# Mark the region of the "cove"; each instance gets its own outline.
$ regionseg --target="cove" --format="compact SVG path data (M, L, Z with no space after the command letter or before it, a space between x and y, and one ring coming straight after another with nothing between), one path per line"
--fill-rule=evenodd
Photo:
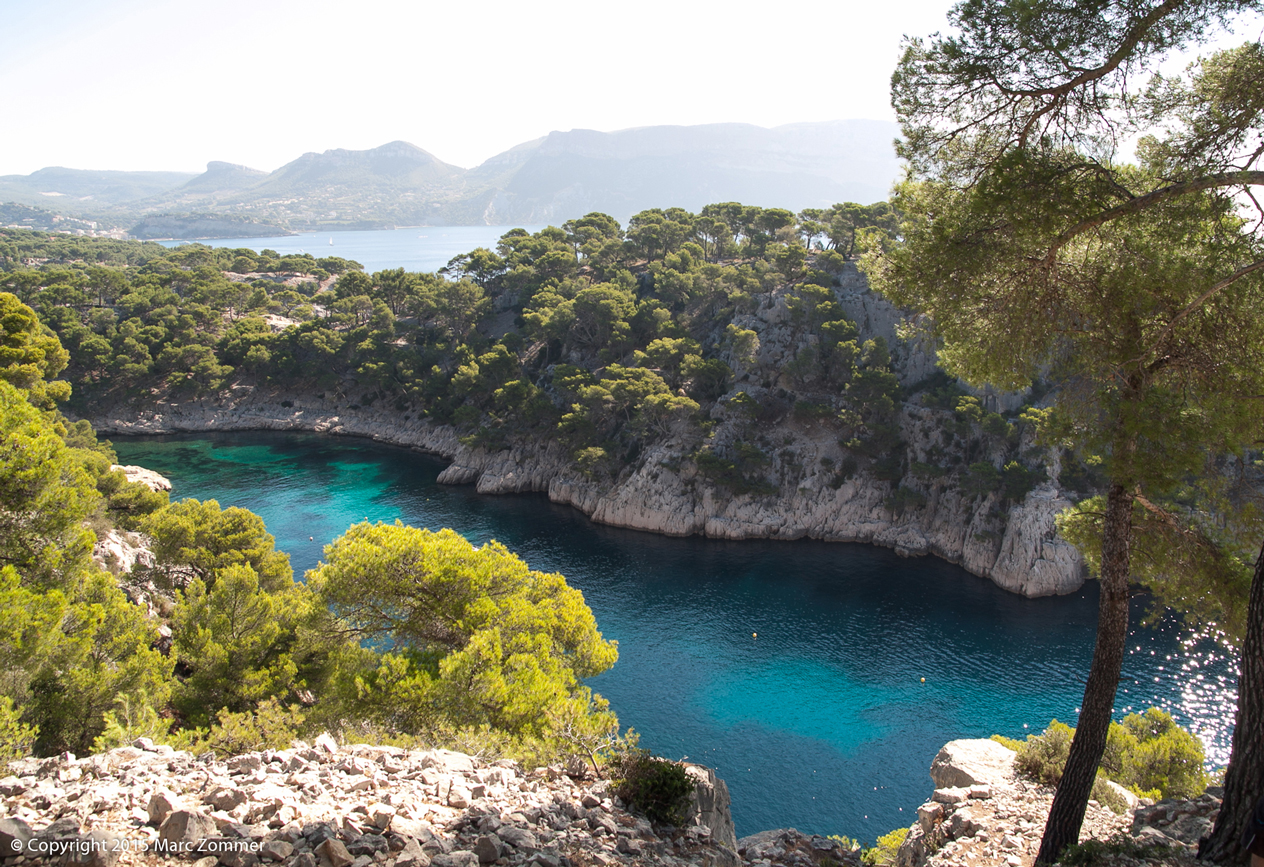
M173 499L192 497L248 508L262 516L299 575L319 562L322 547L358 520L395 521L433 529L452 527L478 545L495 537L537 569L560 572L585 595L605 636L620 641L616 667L590 682L649 749L673 759L686 758L715 767L730 787L738 836L778 827L872 839L915 820L915 808L930 794L929 763L940 746L953 738L1038 732L1054 717L1074 725L1092 650L1097 600L1093 581L1073 596L1028 600L935 558L902 559L886 549L840 543L744 541L669 538L594 524L574 509L550 503L544 495L480 496L470 488L437 485L443 462L417 452L356 439L306 434L259 432L114 439L120 461L157 470L173 481ZM1226 762L1234 709L1236 668L1226 652L1209 640L1193 638L1168 616L1152 628L1134 628L1117 705L1118 715L1158 704L1202 738L1214 763ZM1144 612L1144 599L1136 599L1132 622Z

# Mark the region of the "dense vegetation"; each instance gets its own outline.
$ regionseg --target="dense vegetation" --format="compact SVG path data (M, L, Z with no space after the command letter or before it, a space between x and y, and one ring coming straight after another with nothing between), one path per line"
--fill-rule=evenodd
M970 499L997 493L996 515L1046 476L1046 453L1021 438L1022 418L1003 419L942 376L902 389L895 371L904 348L861 336L833 294L852 257L889 241L895 217L886 203L793 213L727 203L692 214L676 208L637 214L625 229L600 213L538 232L510 231L496 247L459 256L440 274L407 273L399 269L368 274L346 260L188 246L178 248L33 238L27 233L0 234L1 286L35 308L68 348L77 411L158 397L215 395L234 382L323 397L350 412L373 406L458 427L468 444L494 450L532 438L564 441L578 468L592 479L614 478L655 442L676 438L673 450L694 463L705 482L734 494L770 494L813 473L824 473L835 488L860 471L892 484L888 507L897 514L924 504L934 486L956 485ZM905 400L943 410L951 444L928 454L910 454L900 436L900 403ZM838 454L808 468L768 433L771 422L833 427ZM760 338L765 311L780 311L788 354L768 358ZM1094 471L1067 455L1065 478L1083 491L1092 491ZM715 425L725 420L733 431L716 437Z
M618 742L617 720L581 682L615 661L581 597L558 576L536 573L499 545L474 549L453 533L362 523L328 547L323 565L298 583L257 516L210 502L167 503L108 471L113 457L84 424L69 425L54 408L61 401L81 413L168 397L213 397L238 384L327 398L353 411L372 406L457 427L468 445L496 449L534 437L565 442L576 467L593 480L614 479L654 444L669 440L707 483L734 496L776 494L778 485L822 472L835 488L859 473L889 484L891 514L922 507L933 489L952 487L967 501L988 500L997 516L1060 463L1062 486L1092 495L1104 482L1099 459L1075 454L1048 409L996 414L943 373L901 387L897 371L910 347L862 338L835 291L858 255L892 243L897 215L884 203L799 214L723 203L693 214L677 209L639 213L625 229L599 213L536 233L513 230L496 247L459 256L441 273L366 272L349 260L188 246L171 250L152 245L0 231L2 322L22 347L7 357L6 443L24 443L25 426L72 470L49 476L39 494L11 513L47 523L24 556L7 558L2 613L13 613L0 733L11 750L87 750L143 734L222 750L284 742L297 731L321 727L507 750L535 756L596 752ZM125 593L87 559L92 532L140 530L152 539L156 564L121 578ZM774 425L831 431L840 458L808 468L768 433ZM929 452L913 452L902 438L901 413L906 404L931 414L945 435ZM769 361L760 339L776 330L787 351ZM88 605L103 626L79 632ZM59 466L17 449L31 466ZM154 610L148 620L127 597ZM90 709L71 721L70 705Z

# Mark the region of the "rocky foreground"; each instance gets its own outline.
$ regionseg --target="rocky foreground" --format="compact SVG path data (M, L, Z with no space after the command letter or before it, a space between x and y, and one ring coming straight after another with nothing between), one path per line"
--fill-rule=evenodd
M360 745L341 747L324 734L312 744L295 743L294 749L243 754L221 761L208 754L199 757L146 741L82 759L71 756L15 761L0 786L8 819L0 820L0 843L8 864L57 863L103 866L194 861L198 867L248 867L261 863L333 867L476 867L481 864L520 865L699 864L738 865L726 787L706 768L691 766L698 788L688 826L665 830L627 812L604 780L574 779L557 766L525 773L511 760L488 764L461 753Z
M918 818L898 852L897 867L1030 867L1034 863L1055 789L1016 776L1014 765L1016 753L992 740L957 740L944 746L932 762L930 773L936 787L930 799L917 809ZM1090 801L1081 832L1080 842L1130 836L1143 844L1153 844L1166 861L1192 859L1200 837L1210 832L1221 801L1211 793L1189 801L1163 801L1156 804L1142 801L1122 787L1108 783L1129 806L1121 815L1095 801Z
M684 827L661 827L629 812L607 782L556 766L525 772L513 761L486 762L449 750L416 751L369 745L340 746L324 734L313 743L241 755L222 761L139 740L132 746L81 759L71 755L14 762L0 784L6 818L0 820L0 848L4 865L71 864L105 867L183 863L201 867L252 867L273 864L303 867L476 867L483 865L570 867L624 864L796 867L860 865L860 852L836 840L783 828L736 840L726 785L704 766L687 766L697 788ZM953 741L940 752L931 769L936 788L898 854L898 867L1031 867L1053 790L1015 778L1012 752L991 741ZM1121 816L1092 804L1083 836L1102 839L1129 832L1148 842L1162 843L1178 859L1210 826L1220 802L1206 794L1193 802L1140 805Z

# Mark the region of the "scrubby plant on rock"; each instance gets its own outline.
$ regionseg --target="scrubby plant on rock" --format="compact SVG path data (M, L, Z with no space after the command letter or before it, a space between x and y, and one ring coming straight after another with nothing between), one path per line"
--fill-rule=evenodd
M617 794L636 811L642 813L650 820L670 825L680 825L684 820L695 785L682 765L653 755L644 749L632 748L619 757L614 772Z

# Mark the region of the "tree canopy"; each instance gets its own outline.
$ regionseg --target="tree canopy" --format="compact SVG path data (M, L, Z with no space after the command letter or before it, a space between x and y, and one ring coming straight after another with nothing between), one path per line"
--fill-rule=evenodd
M1020 388L1046 369L1059 386L1054 412L1042 417L1047 428L1104 457L1109 486L1104 499L1081 507L1100 533L1092 558L1103 584L1098 639L1071 755L1048 821L1038 860L1051 864L1076 837L1103 749L1126 638L1134 527L1149 505L1175 521L1178 512L1159 508L1189 478L1206 467L1209 454L1233 454L1259 439L1264 372L1264 222L1244 216L1235 197L1262 183L1264 113L1258 87L1246 85L1260 61L1258 43L1206 59L1180 78L1151 80L1142 91L1132 86L1139 71L1174 49L1195 43L1236 13L1260 4L1214 0L1172 0L1156 5L1111 1L1087 4L964 0L951 12L955 35L908 41L892 82L892 98L902 123L901 155L910 161L910 173L893 198L903 243L870 258L872 274L887 295L926 314L925 324L942 340L941 363L972 382ZM1128 135L1141 135L1137 165L1119 160L1119 145ZM1243 594L1241 567L1218 589Z
M449 528L432 533L398 524L358 524L325 550L326 560L307 577L318 598L332 609L348 636L390 649L410 668L414 687L425 704L464 724L487 724L512 732L546 733L567 704L578 701L586 705L590 696L580 681L609 669L617 657L615 643L603 639L581 593L567 586L561 575L530 570L524 562L494 540L477 548Z

